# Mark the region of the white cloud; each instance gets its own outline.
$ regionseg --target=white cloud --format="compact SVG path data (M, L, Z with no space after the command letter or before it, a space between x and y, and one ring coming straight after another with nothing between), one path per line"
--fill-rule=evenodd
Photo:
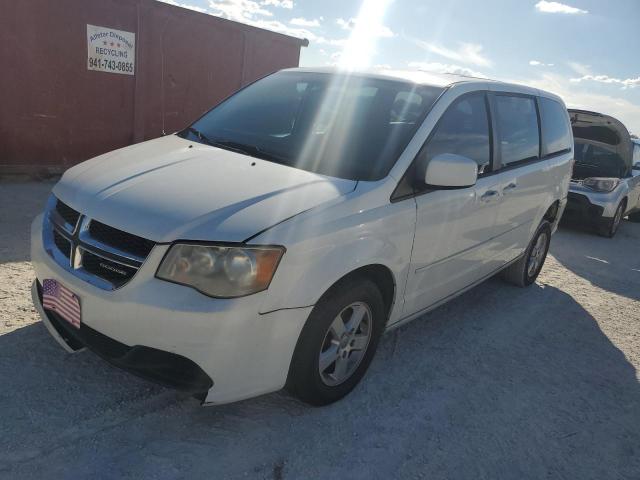
M437 62L423 62L415 61L408 63L409 67L419 70L437 73L446 73L483 78L488 78L484 74L462 66L451 64L445 64Z
M573 71L582 76L591 74L591 68L589 65L585 65L577 62L568 62L568 65Z
M345 47L349 40L348 38L333 39L322 37L317 37L315 41L320 44L328 45L336 47L341 47L339 48Z
M344 20L343 18L339 18L335 21L340 27L346 30L348 30L352 29L355 25L355 19L352 18L348 20Z
M263 8L260 3L250 0L209 0L209 6L214 14L229 19L246 23L254 19L255 16L273 16L272 12Z
M616 84L621 85L623 89L630 88L634 88L640 85L640 76L636 78L618 79L620 78L611 77L607 75L594 75L588 74L578 78L571 78L570 81L576 83L586 81L590 81L608 84Z
M290 22L292 26L287 25L280 21L264 17L273 17L273 13L263 7L267 4L287 8L288 2L285 0L265 0L261 3L251 0L210 0L209 4L212 14L218 16L268 30L303 39L306 39L313 43L337 47L341 47L346 43L347 39L343 38L334 39L325 37L318 35L303 27L316 25L301 25L305 22L310 22L303 18L293 19L298 22ZM318 18L323 21L323 16Z
M614 96L594 93L587 89L583 89L577 84L558 74L545 73L536 79L515 80L515 83L520 83L555 93L562 97L568 107L594 111L613 116L623 122L630 131L640 132L640 106L626 99Z
M257 19L243 19L242 22L256 27L299 38L308 40L312 43L334 47L341 47L345 45L348 39L341 38L337 39L329 38L316 34L309 30L304 28L291 27L277 20Z
M421 40L413 39L414 43L431 53L444 57L457 62L485 67L490 67L492 63L482 52L483 48L481 45L472 43L460 43L458 49L452 49L441 46L441 45L429 43Z
M312 20L299 17L291 19L289 23L293 25L305 27L319 27L320 25L320 19L312 19Z
M549 1L541 0L534 6L538 11L546 13L576 14L587 14L589 11L574 7L561 3L553 1Z
M260 19L258 20L252 20L244 23L261 28L300 38L306 38L309 40L317 40L317 36L311 32L303 28L290 27L280 21Z
M390 38L395 36L395 33L391 29L384 25L379 24L372 26L368 25L372 36L384 38ZM346 20L342 18L337 18L336 22L343 30L352 31L355 27L356 29L357 19L353 18Z
M206 13L207 9L202 7L192 5L183 3L180 3L174 0L158 0L160 1L171 5L180 7L196 11L202 13Z
M568 62L568 66L580 76L569 80L574 83L578 83L586 81L590 81L608 84L615 84L620 85L623 89L636 87L640 86L640 77L623 79L600 74L594 74L590 66L575 62Z
M288 9L292 9L293 7L293 1L291 0L263 0L260 4L267 6L273 6Z
M529 65L533 66L548 67L552 67L555 65L552 63L545 63L535 60L530 60L529 63Z

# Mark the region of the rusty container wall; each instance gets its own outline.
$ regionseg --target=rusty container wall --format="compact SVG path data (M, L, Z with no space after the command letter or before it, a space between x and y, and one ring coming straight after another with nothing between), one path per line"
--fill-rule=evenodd
M104 152L181 129L221 100L243 86L276 70L298 65L302 40L150 0L23 0L4 4L0 24L0 100L0 173L10 172L59 171ZM87 23L136 33L135 76L92 71L87 70Z

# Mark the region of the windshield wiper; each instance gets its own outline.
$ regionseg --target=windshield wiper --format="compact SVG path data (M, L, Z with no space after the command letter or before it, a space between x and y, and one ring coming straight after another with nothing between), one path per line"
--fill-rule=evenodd
M206 135L201 132L193 127L190 126L185 129L197 136L199 140L210 145L212 145L213 141L209 139Z
M215 140L212 145L228 149L254 157L278 163L283 163L286 161L277 155L263 150L255 145L247 145L242 143L229 140Z
M212 139L208 137L203 133L193 127L187 127L186 130L197 136L200 141L211 146L262 159L276 163L284 164L286 163L285 159L275 154L265 151L254 145L247 145L236 141L221 139Z

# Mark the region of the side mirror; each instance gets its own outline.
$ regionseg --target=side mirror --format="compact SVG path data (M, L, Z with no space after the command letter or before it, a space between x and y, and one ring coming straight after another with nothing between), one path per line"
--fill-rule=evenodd
M425 184L436 187L463 188L475 185L478 173L478 164L473 160L460 155L446 153L437 155L431 159L426 168L425 177Z

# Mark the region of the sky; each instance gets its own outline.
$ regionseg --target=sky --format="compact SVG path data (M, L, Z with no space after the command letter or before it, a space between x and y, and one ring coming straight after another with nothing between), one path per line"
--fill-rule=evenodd
M633 132L640 135L640 0L568 0L560 2L540 0L186 0L159 0L172 4L309 40L309 46L302 49L300 66L322 66L333 65L344 68L365 68L420 69L430 71L471 75L529 85L556 93L571 107L597 111L617 117Z

